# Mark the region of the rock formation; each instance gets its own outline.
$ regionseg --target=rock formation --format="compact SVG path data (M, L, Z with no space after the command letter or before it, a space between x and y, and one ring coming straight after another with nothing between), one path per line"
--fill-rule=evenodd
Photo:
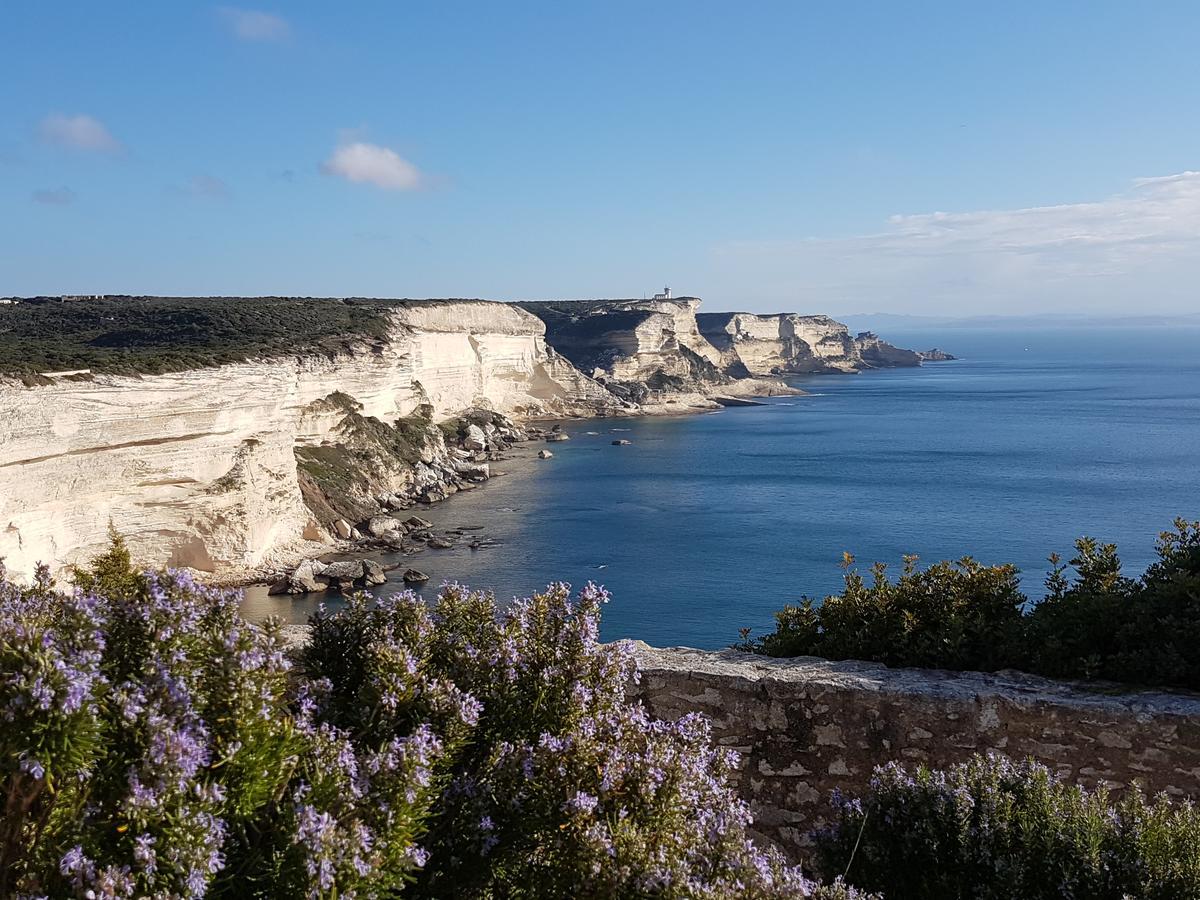
M725 372L758 375L790 373L851 372L872 368L918 366L922 362L918 353L893 347L868 331L851 336L847 326L826 316L789 314L759 315L744 313L704 313L696 316L700 332L721 354L720 364Z
M943 361L952 361L958 358L938 348L933 348L925 351L917 351L922 361L938 362Z
M685 297L675 299L529 302L518 304L545 321L548 341L573 363L619 396L644 406L665 402L693 406L718 405L725 395L741 396L784 392L782 383L766 379L783 374L860 371L864 369L921 365L921 357L912 351L899 349L868 332L851 335L847 326L826 316L789 314L699 313L700 299Z
M125 536L138 562L231 574L291 562L322 549L311 541L387 541L378 514L440 500L489 478L488 458L512 442L530 437L518 423L536 418L682 412L744 403L738 397L799 392L763 375L921 364L919 356L820 316L699 315L697 298L507 304L482 301L276 301L298 322L306 322L304 304L339 304L315 310L373 316L361 332L317 337L288 351L287 333L258 335L270 358L235 358L209 345L203 367L161 374L119 375L108 369L47 373L8 369L15 377L0 379L0 556L15 573L27 574L41 561L57 572L102 550L110 524ZM214 302L184 299L161 302L172 328L187 326L189 305ZM179 364L188 339L142 329ZM107 298L104 309L139 313L147 298ZM86 361L91 346L76 328L71 359ZM101 358L111 367L118 334L105 336ZM568 440L557 428L545 440ZM222 309L244 310L225 297ZM41 344L53 347L53 335L41 334ZM153 364L144 347L138 359Z
M542 321L514 306L477 301L410 302L395 305L386 341L357 344L344 353L267 359L167 374L136 377L97 375L90 380L51 378L33 388L14 380L0 382L0 554L11 571L27 575L39 561L55 570L87 560L103 548L110 523L126 537L137 560L214 572L258 566L304 541L330 538L340 518L348 538L357 519L381 508L369 497L435 487L471 461L454 457L437 422L468 409L482 407L518 417L589 415L623 410L622 402L546 345ZM324 502L341 479L346 507Z
M719 367L720 354L700 333L695 315L701 300L687 297L669 300L551 301L518 304L545 321L548 341L581 370L590 374L618 396L642 405L671 394L705 394L716 387L728 385L734 380Z

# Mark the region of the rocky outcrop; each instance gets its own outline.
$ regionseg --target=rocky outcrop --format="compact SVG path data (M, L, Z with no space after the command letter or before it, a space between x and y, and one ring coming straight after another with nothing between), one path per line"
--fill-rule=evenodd
M455 459L435 423L469 408L484 408L519 417L604 414L629 408L547 346L542 320L514 306L478 301L404 301L391 310L386 340L357 342L336 353L258 360L161 375L52 378L34 388L12 380L0 383L0 552L11 572L28 574L39 561L56 569L85 561L103 548L110 523L126 537L137 560L215 572L261 565L312 540L331 539L334 520L345 517L351 526L371 511L369 502L344 510L314 501L341 478L373 480L370 489L346 491L354 500L447 483L446 471L474 461ZM361 453L359 468L347 471L340 462Z
M1019 673L988 674L888 668L876 663L834 662L812 658L781 660L731 651L661 650L640 645L637 653L642 678L635 690L653 715L670 720L699 711L712 720L716 741L741 753L741 790L754 811L756 828L797 856L811 830L823 824L835 786L850 797L865 792L873 767L892 760L944 768L977 752L995 751L1016 759L1033 757L1072 782L1091 787L1102 784L1119 793L1136 782L1149 794L1164 792L1175 799L1200 799L1200 698L1188 695L1130 691L1100 692Z
M641 405L663 394L704 393L711 388L733 381L720 367L720 355L700 333L695 314L701 301L695 297L666 300L630 300L526 302L518 305L540 317L546 324L548 341L574 364L605 385L617 395Z
M958 358L938 348L933 348L925 351L917 351L918 355L922 361L938 362L943 361L953 361Z
M696 316L700 332L721 354L720 366L727 372L760 375L791 373L851 372L872 368L918 366L921 361L919 354L894 347L870 332L851 335L847 326L826 316L789 314L761 315L745 313L703 313Z
M860 371L864 369L921 365L921 357L914 352L897 348L868 332L851 335L847 326L826 316L787 314L699 313L700 299L688 297L678 299L526 302L518 305L540 317L547 326L547 340L575 364L620 397L644 406L665 401L715 405L723 395L741 396L782 392L782 382L766 379L783 374Z
M326 563L316 559L302 561L295 570L276 581L270 588L270 594L303 594L325 591L348 593L384 584L387 580L383 566L374 559L349 560Z

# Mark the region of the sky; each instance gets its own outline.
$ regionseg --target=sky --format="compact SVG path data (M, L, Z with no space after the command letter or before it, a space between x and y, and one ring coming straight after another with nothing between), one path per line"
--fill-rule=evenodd
M1107 2L708 2L298 2L259 7L182 2L10 0L0 7L0 295L91 293L536 298L637 297L662 289L703 297L708 310L939 314L1196 312L1200 303L1200 4Z

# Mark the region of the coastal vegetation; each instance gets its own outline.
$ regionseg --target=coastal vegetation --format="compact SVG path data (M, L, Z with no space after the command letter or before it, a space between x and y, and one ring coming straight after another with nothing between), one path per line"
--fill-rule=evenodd
M1063 896L1145 900L1200 897L1200 814L1189 804L1145 799L1132 787L1119 799L1066 784L1041 765L982 755L943 771L883 765L860 798L833 794L833 823L813 834L812 868L826 883L811 880L781 854L750 842L750 809L734 788L738 756L714 743L706 719L692 713L671 724L651 718L626 692L638 676L629 645L598 642L604 590L589 585L575 596L562 584L501 609L491 595L448 584L430 605L408 591L381 601L357 594L343 610L314 614L301 644L291 644L277 621L251 625L238 614L238 594L206 588L179 571L137 572L119 536L107 552L73 575L71 589L57 588L43 568L29 587L0 579L0 897L332 897L605 898L971 898L1040 900ZM1195 553L1198 526L1180 522L1142 583L1180 579ZM945 576L1009 596L1008 573L961 565ZM1089 563L1063 595L1100 576ZM1115 586L1111 561L1101 587Z
M341 612L316 614L301 649L289 651L278 623L250 624L238 614L238 594L204 588L179 571L137 573L119 537L108 552L76 575L73 590L57 589L44 568L28 588L0 579L0 897L476 897L850 898L862 895L840 885L820 887L772 850L759 850L748 840L749 811L730 784L737 759L711 742L706 721L694 715L672 724L652 720L625 693L634 669L628 646L598 643L598 619L607 595L591 585L574 597L563 584L499 611L492 597L449 585L431 606L409 592L378 602L359 595Z
M36 379L43 372L89 369L94 373L152 374L210 367L249 359L344 352L356 341L385 339L388 327L386 311L393 300L275 297L163 297L105 296L80 299L52 297L27 298L0 307L0 374Z
M1011 565L985 565L969 557L921 568L916 557L906 557L898 578L892 579L883 563L872 566L869 579L853 568L854 557L846 555L845 590L818 603L807 598L776 613L776 630L752 641L745 636L741 648L777 657L807 656L877 661L888 665L988 671L1010 668L1051 677L1105 681L1200 690L1200 523L1180 519L1157 539L1157 560L1138 578L1124 577L1116 546L1085 537L1076 542L1076 554L1066 564L1053 555L1044 598L1034 602L1020 590L1018 569Z
M849 884L879 892L889 900L1055 900L1066 897L1094 900L1177 900L1200 897L1200 813L1191 803L1172 803L1162 796L1149 803L1133 789L1115 802L1103 788L1089 792L1061 781L1045 767L1032 762L1015 763L999 756L979 756L944 771L921 768L911 772L895 762L877 769L866 794L859 799L834 794L835 824L814 836L822 868L845 875Z

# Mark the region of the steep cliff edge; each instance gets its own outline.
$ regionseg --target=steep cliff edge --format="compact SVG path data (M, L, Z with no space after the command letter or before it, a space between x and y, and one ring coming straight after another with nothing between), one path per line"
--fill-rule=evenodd
M125 535L139 561L229 574L321 548L303 542L353 537L379 512L437 500L488 477L488 454L523 436L518 421L547 417L677 413L735 404L738 396L799 392L763 375L921 364L919 356L821 316L698 314L698 298L505 304L474 300L102 297L88 299L36 298L0 306L0 555L12 570L26 575L40 561L57 570L86 560L103 548L110 523Z
M297 455L360 459L409 440L410 458L398 450L370 487L383 494L420 489L455 476L463 461L449 451L435 422L471 408L483 407L518 417L605 414L625 409L617 398L546 346L541 320L511 305L478 301L405 301L386 308L386 326L376 334L343 341L334 352L296 354L137 377L88 373L49 377L39 374L32 388L15 379L0 381L0 555L12 571L26 574L40 561L56 569L86 560L102 548L110 521L126 538L139 561L217 571L259 565L282 549L329 534L330 525L304 503ZM364 429L375 437L374 450L364 445Z
M826 316L789 314L699 313L700 299L686 296L677 299L525 302L517 304L545 321L548 342L615 393L644 405L673 398L709 398L723 394L767 394L786 390L782 383L770 378L784 374L858 371L874 368L919 366L923 360L917 352L897 348L866 331L853 336L846 325Z
M697 313L701 300L690 296L675 299L523 302L518 305L541 318L547 327L547 340L578 367L599 381L615 394L656 412L671 404L692 408L719 405L710 398L726 394L765 394L793 392L780 382L750 378L754 374L729 365L722 353L700 332Z
M727 371L741 371L754 375L791 373L850 372L873 368L919 366L922 358L917 353L895 347L869 332L851 335L847 326L826 316L789 314L761 315L745 313L699 313L697 317L699 332L721 353L721 365Z

